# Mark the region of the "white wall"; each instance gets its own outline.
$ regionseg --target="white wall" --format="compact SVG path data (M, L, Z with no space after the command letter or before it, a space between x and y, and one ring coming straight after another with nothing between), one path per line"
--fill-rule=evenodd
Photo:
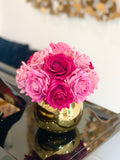
M86 17L86 19L70 18L64 15L60 16L61 17L51 16L48 14L43 14L38 10L33 8L30 3L26 3L26 0L3 0L3 14L4 18L3 25L3 37L20 42L30 44L31 48L38 49L42 49L47 46L50 41L56 42L60 41L64 41L89 55L100 77L99 89L95 93L87 99L112 110L116 112L120 112L120 61L120 18L113 21L105 22L98 22L92 18Z
M3 27L3 2L4 1L0 0L0 34L1 36L3 29L2 31Z

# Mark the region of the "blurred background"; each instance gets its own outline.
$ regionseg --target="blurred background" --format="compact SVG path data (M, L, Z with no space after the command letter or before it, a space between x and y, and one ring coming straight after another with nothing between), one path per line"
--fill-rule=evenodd
M4 0L0 0L0 61L8 64L18 69L21 59L26 60L34 51L41 50L48 46L49 42L64 42L68 43L71 47L75 47L83 53L87 54L90 58L93 63L95 68L99 75L100 79L98 88L93 95L88 98L88 100L111 110L118 113L120 112L120 101L119 103L120 95L120 18L112 19L108 21L105 20L99 21L94 17L86 14L84 18L74 17L70 17L65 14L61 14L58 16L49 14L48 10L45 13L40 12L39 5L37 9L36 9L31 2L27 2L26 0L10 0L12 1ZM96 0L95 3L99 3L98 9L99 10L98 15L104 14L104 8L102 5L104 0ZM120 8L120 1L118 0L116 2L118 9ZM109 1L108 5L115 2L115 0L107 0ZM119 17L115 11L114 16ZM76 7L77 1L73 0ZM37 5L40 0L35 1ZM43 7L42 9L43 12L45 11ZM101 10L99 7L102 7Z

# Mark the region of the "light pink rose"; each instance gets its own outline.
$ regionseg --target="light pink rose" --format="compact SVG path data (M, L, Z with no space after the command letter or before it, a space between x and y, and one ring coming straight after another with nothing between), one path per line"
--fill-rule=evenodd
M63 81L59 79L56 79L52 80L50 85L47 91L47 94L45 98L46 103L47 103L54 108L57 109L61 110L63 108L69 108L70 103L72 103L74 99L70 89L67 84Z
M67 44L63 42L53 43L51 42L49 46L50 46L53 52L53 54L62 54L60 53L65 54L68 56L72 57L74 59L77 55L79 52L80 51L78 51L74 48L72 48Z
M25 87L26 93L26 95L31 97L32 98L32 102L40 102L44 99L46 95L46 91L48 88L48 87L50 80L48 75L43 71L42 70L38 72L39 71L34 70L30 70L32 71L28 72L26 83L26 89Z
M90 93L91 89L92 86L91 81L87 73L84 71L77 69L71 74L71 75L67 77L67 82L73 94L75 102L78 103L80 101L84 101Z
M46 48L42 51L35 52L35 53L31 56L27 62L28 66L29 65L34 69L39 70L37 71L41 70L41 67L44 63L44 59L48 54L49 56L49 49L46 49Z
M16 74L17 72L16 78L16 82L18 86L19 89L21 89L20 93L25 93L25 88L26 84L27 76L28 69L26 64L23 62L22 61L23 64L19 67L21 68L17 69Z
M71 57L67 56L64 54L58 54L54 55L52 54L50 55L46 57L45 56L43 70L50 76L54 77L58 77L62 79L64 79L73 72L76 68L74 64L73 59Z
M54 43L53 44L51 41L50 46L53 52L54 55L54 53L57 54L63 54L64 53L65 54L70 51L71 48L70 47L68 44L62 42Z
M33 68L35 68L39 65L44 62L43 59L43 57L41 55L41 51L38 51L36 52L31 56L30 57L28 61L27 60L27 65L29 65Z
M74 62L76 66L82 68L80 69L84 69L86 71L90 71L88 70L94 69L94 68L88 56L84 54L77 54L76 58L75 58Z
M98 74L97 74L95 70L93 70L87 74L89 75L89 76L91 80L92 85L91 89L91 93L94 93L94 89L95 89L99 88L97 87L99 80Z
M69 52L64 53L68 56L72 57L74 60L76 58L78 53L80 52L78 51L74 48L71 48L69 51Z

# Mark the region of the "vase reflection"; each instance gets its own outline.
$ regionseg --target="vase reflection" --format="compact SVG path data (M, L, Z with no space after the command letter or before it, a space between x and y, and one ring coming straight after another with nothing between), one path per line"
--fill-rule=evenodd
M36 160L45 160L43 159L50 160L55 160L53 159L62 160L68 160L72 158L75 154L82 150L82 152L76 158L76 160L82 160L87 154L87 150L83 143L80 139L80 134L77 128L69 132L65 133L57 134L49 132L40 128L39 128L35 137L35 146L34 151L31 152L31 155L27 155L25 156L25 160L35 159Z
M65 133L57 134L46 131L42 129L40 129L37 131L35 143L35 150L39 157L43 159L43 160L54 155L60 156L65 155L70 158L71 154L74 154L73 151L74 153L79 144L80 146L80 135L78 130L77 128L69 132ZM83 148L83 145L82 146Z

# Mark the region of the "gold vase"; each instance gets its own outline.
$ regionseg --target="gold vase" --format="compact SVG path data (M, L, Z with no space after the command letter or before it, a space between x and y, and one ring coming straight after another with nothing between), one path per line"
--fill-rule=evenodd
M78 103L72 103L70 104L70 108L65 108L60 111L57 109L55 109L47 104L43 101L40 103L34 103L34 113L36 120L38 123L40 128L41 128L50 132L57 133L62 133L70 131L74 129L79 122L82 116L83 110L83 103L81 102L77 104Z

